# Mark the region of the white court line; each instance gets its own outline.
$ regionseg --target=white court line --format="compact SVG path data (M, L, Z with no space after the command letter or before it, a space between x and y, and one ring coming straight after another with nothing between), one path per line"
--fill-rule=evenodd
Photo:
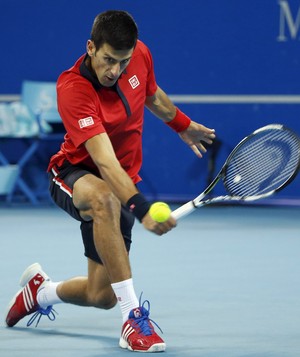
M178 95L174 94L169 96L171 100L177 103L188 104L249 104L300 104L300 95L239 95ZM5 94L0 96L0 102L7 102L16 101L20 100L21 96L16 94Z
M3 94L5 95L0 95L0 102L6 102L19 101L21 97L20 95L10 94L11 95L7 94Z
M170 95L171 100L177 103L188 104L196 104L200 103L205 104L300 104L300 95Z

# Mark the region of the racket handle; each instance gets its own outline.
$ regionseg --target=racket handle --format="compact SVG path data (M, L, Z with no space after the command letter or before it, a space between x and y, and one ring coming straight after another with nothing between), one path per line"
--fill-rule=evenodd
M193 203L193 201L189 201L175 210L173 211L171 215L177 220L189 214L195 210L196 209Z

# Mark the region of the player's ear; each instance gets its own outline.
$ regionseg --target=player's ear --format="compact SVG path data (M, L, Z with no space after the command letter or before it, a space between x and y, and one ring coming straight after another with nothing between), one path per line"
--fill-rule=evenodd
M96 49L96 48L93 41L89 39L87 42L86 48L87 50L88 55L91 57L95 55Z

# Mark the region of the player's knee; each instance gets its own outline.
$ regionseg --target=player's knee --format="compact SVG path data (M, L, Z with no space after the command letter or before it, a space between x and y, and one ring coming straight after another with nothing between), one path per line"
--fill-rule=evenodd
M107 310L111 309L116 306L117 302L117 300L115 296L114 296L109 299L101 302L101 308Z
M92 296L90 296L90 301L92 306L103 309L108 310L112 308L117 304L117 300L114 294L106 294L100 293Z
M112 192L108 191L109 192L101 192L101 194L96 194L93 200L92 206L93 212L93 216L94 222L97 217L101 217L106 216L113 217L117 214L115 213L120 211L120 202Z

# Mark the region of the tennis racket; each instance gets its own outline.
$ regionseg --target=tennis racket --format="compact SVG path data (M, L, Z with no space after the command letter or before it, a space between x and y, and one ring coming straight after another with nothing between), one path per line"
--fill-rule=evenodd
M216 177L211 183L199 196L183 205L172 212L172 215L176 220L191 213L197 208L213 203L233 201L252 201L265 198L270 196L287 186L296 176L298 172L300 164L300 139L293 131L280 124L271 124L258 129L241 141L231 152L222 168ZM228 195L209 198L206 197L213 189L221 179Z

